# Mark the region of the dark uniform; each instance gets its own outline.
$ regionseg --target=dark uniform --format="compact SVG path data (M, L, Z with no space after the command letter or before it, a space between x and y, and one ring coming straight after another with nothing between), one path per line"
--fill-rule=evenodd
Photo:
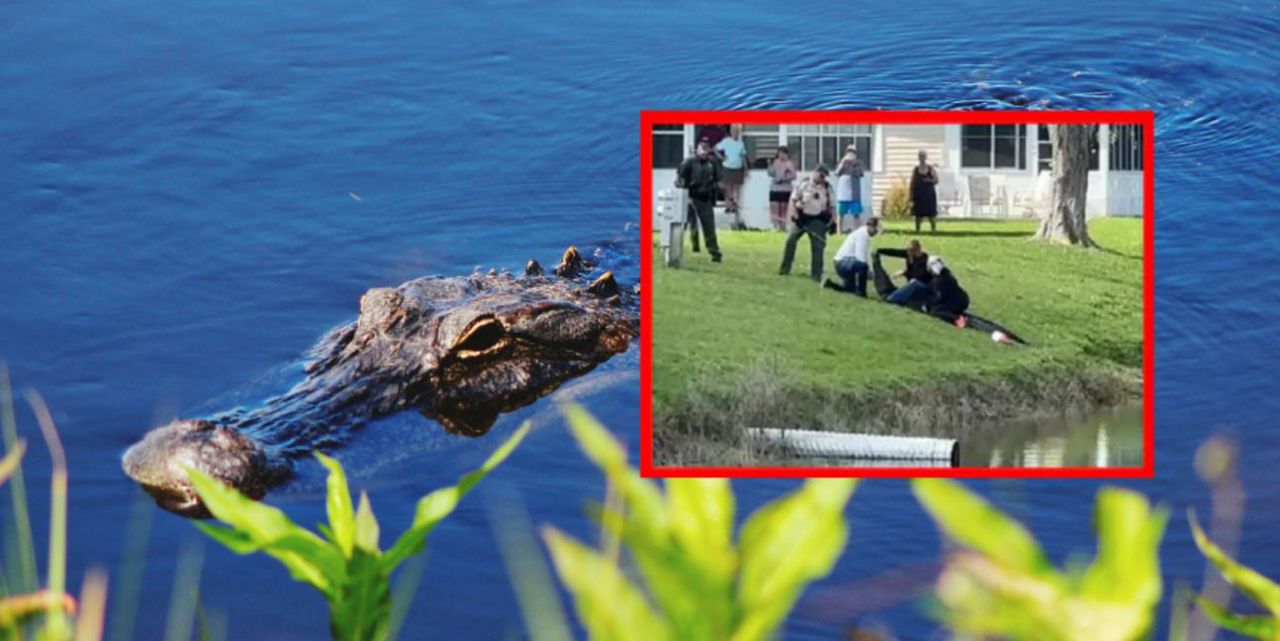
M693 219L687 222L692 228L694 251L697 251L698 242L697 227L700 225L705 236L707 248L713 259L719 262L721 255L716 236L714 213L714 205L723 173L718 157L710 154L705 158L699 158L696 154L684 160L677 171L678 185L686 189L689 197L690 213Z

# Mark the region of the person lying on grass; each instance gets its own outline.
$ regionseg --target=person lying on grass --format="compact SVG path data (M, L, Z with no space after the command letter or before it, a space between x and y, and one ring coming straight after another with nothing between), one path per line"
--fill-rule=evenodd
M906 308L925 313L956 326L990 333L995 342L1027 344L1024 340L1002 326L990 320L968 313L970 298L941 258L925 254L917 241L912 241L907 250L883 249L873 253L873 269L875 286L880 298L886 302L894 302ZM904 288L897 288L881 264L881 253L888 255L908 258L908 268L898 273L912 278ZM916 264L923 262L925 266L924 275L912 267L913 260ZM928 283L913 287L907 287L912 283L920 283L922 279Z
M836 274L844 281L843 287L828 279L823 283L824 287L854 294L863 298L867 298L867 284L870 259L871 238L879 233L880 224L878 217L872 217L867 220L866 224L856 230L846 238L834 257Z
M929 297L926 307L926 312L935 317L958 326L964 327L964 314L968 308L970 301L968 294L959 284L956 278L940 257L934 255L928 259L927 266L928 270L933 276L929 284Z
M917 242L913 241L906 251L889 249L876 250L873 260L873 268L876 290L883 301L897 304L929 314L948 322L963 326L963 321L957 322L968 308L970 301L967 293L941 258L937 256L927 256ZM908 258L909 267L898 274L915 274L905 287L897 288L884 270L881 260L881 254ZM913 256L917 264L923 259L925 269L922 275L911 263Z

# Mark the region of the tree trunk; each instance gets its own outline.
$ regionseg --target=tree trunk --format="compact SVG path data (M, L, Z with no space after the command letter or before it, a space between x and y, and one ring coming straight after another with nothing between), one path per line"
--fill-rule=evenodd
M1089 143L1097 125L1057 125L1053 134L1053 185L1051 207L1035 236L1038 240L1089 247L1095 246L1088 233L1086 211L1089 163Z

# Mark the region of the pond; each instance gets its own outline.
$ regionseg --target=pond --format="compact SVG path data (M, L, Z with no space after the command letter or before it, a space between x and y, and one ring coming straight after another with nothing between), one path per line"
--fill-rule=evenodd
M477 266L517 269L532 257L551 262L568 244L637 243L638 109L1006 108L1154 109L1156 113L1156 479L1125 481L1175 508L1164 549L1165 575L1196 580L1203 566L1180 516L1188 503L1207 510L1207 493L1190 469L1195 447L1220 428L1240 436L1248 503L1243 560L1275 572L1280 565L1277 397L1268 375L1280 342L1270 320L1280 276L1264 259L1278 252L1273 227L1280 190L1271 176L1279 50L1256 45L1274 38L1278 10L1273 2L1187 5L1166 0L1128 7L1114 3L964 2L816 11L782 4L580 5L545 10L506 2L359 6L297 2L83 3L58 7L16 0L0 16L0 297L0 352L18 389L42 392L63 431L71 468L69 577L102 563L117 577L141 571L136 638L161 638L170 587L181 549L204 542L188 521L157 511L119 471L120 453L153 424L264 398L297 379L299 356L325 331L354 317L361 292L427 274L465 274ZM484 439L454 439L418 416L394 416L369 427L337 454L371 496L385 532L400 531L411 519L414 499L475 465L524 418L540 425L512 459L432 535L430 560L406 626L406 638L499 638L522 628L485 506L517 493L535 523L553 523L584 536L591 530L582 505L600 494L599 474L580 457L547 399L507 416ZM851 504L852 544L833 574L804 601L789 626L789 639L830 639L864 616L884 620L904 638L929 638L936 627L909 601L928 576L876 600L847 586L903 584L899 573L936 560L939 538L902 481L864 483ZM232 639L317 639L327 635L324 603L270 561L205 546L201 590L209 612L227 617ZM1099 481L1007 480L973 484L1030 525L1056 559L1091 546L1087 515ZM635 349L581 379L580 400L636 449L639 415ZM303 524L323 516L319 466L305 465L271 500ZM36 446L27 467L38 537L47 533L48 460ZM742 514L795 485L789 480L736 481ZM124 563L134 514L151 518L144 565ZM616 248L622 279L635 281L635 261ZM40 443L26 407L18 414L25 437ZM1009 461L1027 444L996 444Z
M960 464L964 466L997 467L1140 467L1143 463L1143 436L1141 407L1121 407L1102 411L1083 417L1063 417L1011 423L976 431L974 435L960 442Z

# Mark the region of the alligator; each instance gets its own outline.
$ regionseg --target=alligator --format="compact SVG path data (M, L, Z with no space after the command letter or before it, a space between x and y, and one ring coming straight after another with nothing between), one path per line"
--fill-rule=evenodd
M208 517L208 512L188 480L188 468L199 470L256 500L291 476L296 458L343 444L352 431L372 419L413 408L454 435L479 436L490 430L500 413L524 407L629 347L639 330L638 288L620 288L611 271L587 281L595 267L571 246L555 269L548 272L531 259L520 276L492 271L464 276L433 276L411 280L395 288L373 288L361 296L359 318L327 333L310 352L302 382L251 410L237 409L206 418L178 419L152 430L123 454L123 470L165 509L188 517Z

